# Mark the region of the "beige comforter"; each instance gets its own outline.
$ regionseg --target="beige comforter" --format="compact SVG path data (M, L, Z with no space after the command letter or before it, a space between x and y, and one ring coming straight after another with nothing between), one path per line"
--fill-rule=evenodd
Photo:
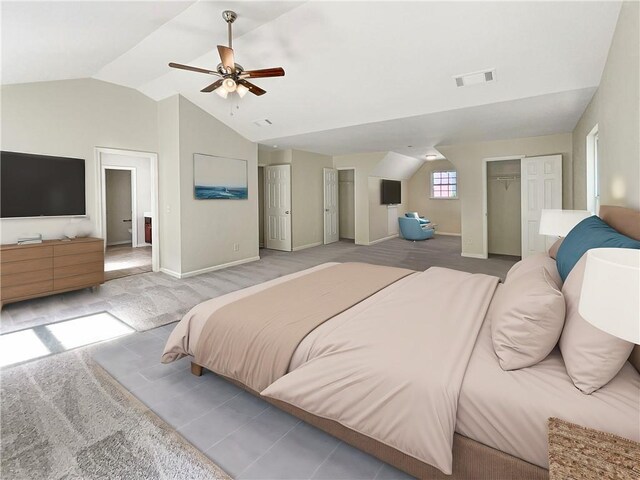
M301 341L318 326L402 278L415 272L411 270L360 263L342 263L308 273L296 279L280 283L211 311L202 329L195 352L195 362L210 370L238 381L256 391L261 391L287 372L292 355Z
M360 304L342 314L340 322L328 322L314 331L312 342L305 341L296 353L297 367L262 391L263 395L283 401L323 418L329 418L436 467L449 475L452 470L452 447L460 388L475 341L498 282L498 278L433 267L389 287L376 295L375 299Z
M452 442L456 420L457 401L463 376L479 329L498 282L498 278L433 267L427 271L406 276L317 327L297 346L289 364L289 372L264 390L262 394L295 405L319 416L332 419L450 473L452 461ZM174 329L167 342L162 359L164 364L186 355L197 357L201 337L208 319L212 313L236 301L308 274L329 268L336 264L325 264L210 300L193 308Z

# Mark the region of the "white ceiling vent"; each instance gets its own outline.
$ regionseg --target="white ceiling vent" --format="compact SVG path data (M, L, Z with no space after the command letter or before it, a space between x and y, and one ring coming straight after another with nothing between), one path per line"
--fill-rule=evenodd
M253 122L253 124L259 127L268 126L272 125L272 122L268 119L260 119L262 120L257 120Z
M460 75L454 76L455 81L457 87L462 87L479 84L486 83L494 82L496 78L495 69L490 69L486 70Z

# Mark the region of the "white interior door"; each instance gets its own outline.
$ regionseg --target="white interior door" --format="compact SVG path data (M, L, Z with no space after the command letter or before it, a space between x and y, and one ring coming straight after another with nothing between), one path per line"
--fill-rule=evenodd
M539 224L542 209L562 209L562 155L556 155L546 156L523 158L521 164L522 251L522 258L546 250L546 241L545 236L539 234Z
M324 184L324 244L332 243L339 240L339 213L338 170L330 168L323 168Z
M292 251L291 220L291 165L278 165L276 166L268 166L264 168L265 187L264 192L266 235L266 248L287 251Z

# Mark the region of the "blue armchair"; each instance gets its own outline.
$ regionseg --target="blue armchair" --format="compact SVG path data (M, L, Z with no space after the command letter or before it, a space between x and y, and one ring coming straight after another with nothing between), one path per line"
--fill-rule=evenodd
M414 241L421 240L425 240L434 237L434 228L423 228L417 218L399 217L398 220L401 234L405 239Z
M419 216L418 212L407 212L406 214L405 212L405 217L410 218L414 218L418 220L421 225L425 225L431 222L429 221L431 220Z

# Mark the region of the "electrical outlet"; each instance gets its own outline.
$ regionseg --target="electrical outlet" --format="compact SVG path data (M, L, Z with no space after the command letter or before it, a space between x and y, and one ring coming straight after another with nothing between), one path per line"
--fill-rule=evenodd
M166 213L169 214L171 213L171 207L170 205L166 205Z
M238 243L234 243L233 247L234 251L234 252L238 252L240 247Z

